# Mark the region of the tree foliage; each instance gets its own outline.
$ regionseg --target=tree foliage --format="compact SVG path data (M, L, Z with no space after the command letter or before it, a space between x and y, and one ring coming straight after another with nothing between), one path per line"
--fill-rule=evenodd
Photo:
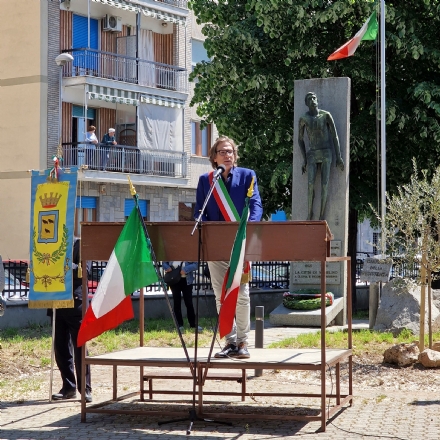
M258 175L265 209L268 214L279 208L289 209L291 202L291 183L293 136L293 104L294 80L345 76L350 77L352 86L350 154L350 207L369 214L369 203L377 203L377 143L376 138L377 42L362 42L354 56L343 60L327 62L327 56L356 33L372 12L375 5L372 1L350 0L191 0L190 4L203 28L206 48L211 61L197 64L191 77L197 80L192 104L198 104L197 113L207 122L214 122L221 133L233 137L240 145L241 164L255 169ZM386 26L387 92L387 189L392 195L400 184L407 182L412 171L411 160L414 156L421 168L433 170L440 161L440 52L437 34L440 23L440 2L435 0L387 1Z
M408 183L399 187L396 193L388 198L388 203L385 224L382 228L387 253L401 261L404 255L404 263L410 267L414 267L423 264L428 273L440 271L440 167L437 167L432 176L428 177L427 170L418 170L415 161L413 161L413 172Z

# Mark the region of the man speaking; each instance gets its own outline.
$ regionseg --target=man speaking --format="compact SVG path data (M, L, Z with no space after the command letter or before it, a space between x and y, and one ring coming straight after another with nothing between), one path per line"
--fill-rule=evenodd
M249 202L249 221L260 221L263 210L258 188L256 176L254 171L236 166L238 158L236 145L233 140L225 136L220 136L210 149L210 162L215 172L206 173L200 176L197 189L196 200L195 217L198 218L212 182L216 178L216 173L220 173L218 185L215 186L213 197L210 198L202 215L202 221L237 221L236 214L239 218L243 211L248 190L254 178L253 194ZM250 358L247 346L248 337L250 329L250 308L249 285L246 281L240 286L237 302L235 320L231 332L225 336L226 344L223 350L215 354L216 358L232 357L241 358ZM218 312L220 312L223 281L228 268L229 262L223 261L210 261L208 264Z

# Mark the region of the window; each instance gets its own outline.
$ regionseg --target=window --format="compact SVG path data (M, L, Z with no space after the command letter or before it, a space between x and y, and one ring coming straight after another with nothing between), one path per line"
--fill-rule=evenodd
M74 49L88 48L97 50L99 43L99 28L97 19L90 19L90 34L89 31L89 22L88 17L73 14L73 21L72 25L73 29L72 44ZM72 53L74 58L73 60L74 72L79 75L82 75L96 73L98 68L97 56L92 52L85 50L79 50Z
M82 197L77 197L76 199L75 220L74 235L80 238L81 234L81 222L93 222L97 220L96 197L91 197L84 196Z
M134 199L125 199L124 206L124 215L126 219L128 218L132 211L135 205ZM148 205L149 205L147 200L138 200L138 204L143 218L146 222L148 219Z
M209 56L208 58L207 52L204 46L203 41L192 39L191 43L192 45L192 68L193 70L195 66L198 62L205 61L210 61Z
M208 124L202 131L200 128L200 122L196 122L192 121L191 124L191 130L192 134L191 143L192 141L191 153L198 156L209 157L209 150L211 142L212 130L212 124Z

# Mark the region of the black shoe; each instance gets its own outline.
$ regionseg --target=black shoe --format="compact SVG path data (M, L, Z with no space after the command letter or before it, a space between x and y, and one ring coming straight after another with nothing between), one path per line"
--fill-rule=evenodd
M92 401L92 396L91 392L86 392L85 395L85 400L87 403L91 403Z
M236 358L243 359L250 358L250 355L247 349L247 347L246 343L240 343L238 346L236 353L231 355L232 356Z
M77 389L72 389L68 391L62 389L58 392L60 393L53 394L52 397L53 400L57 400L72 399L77 397L76 390Z
M229 356L234 356L237 352L237 348L235 344L230 343L223 348L223 350L219 352L214 355L215 358L225 358Z

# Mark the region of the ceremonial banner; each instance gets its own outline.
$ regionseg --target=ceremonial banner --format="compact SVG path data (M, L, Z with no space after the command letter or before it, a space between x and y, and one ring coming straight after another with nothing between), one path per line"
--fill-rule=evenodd
M49 180L46 172L43 176L37 171L33 171L31 183L30 253L29 308L70 308L74 305L72 293L72 259L74 235L74 220L77 178L77 172L75 168L68 173L64 172L55 179Z

